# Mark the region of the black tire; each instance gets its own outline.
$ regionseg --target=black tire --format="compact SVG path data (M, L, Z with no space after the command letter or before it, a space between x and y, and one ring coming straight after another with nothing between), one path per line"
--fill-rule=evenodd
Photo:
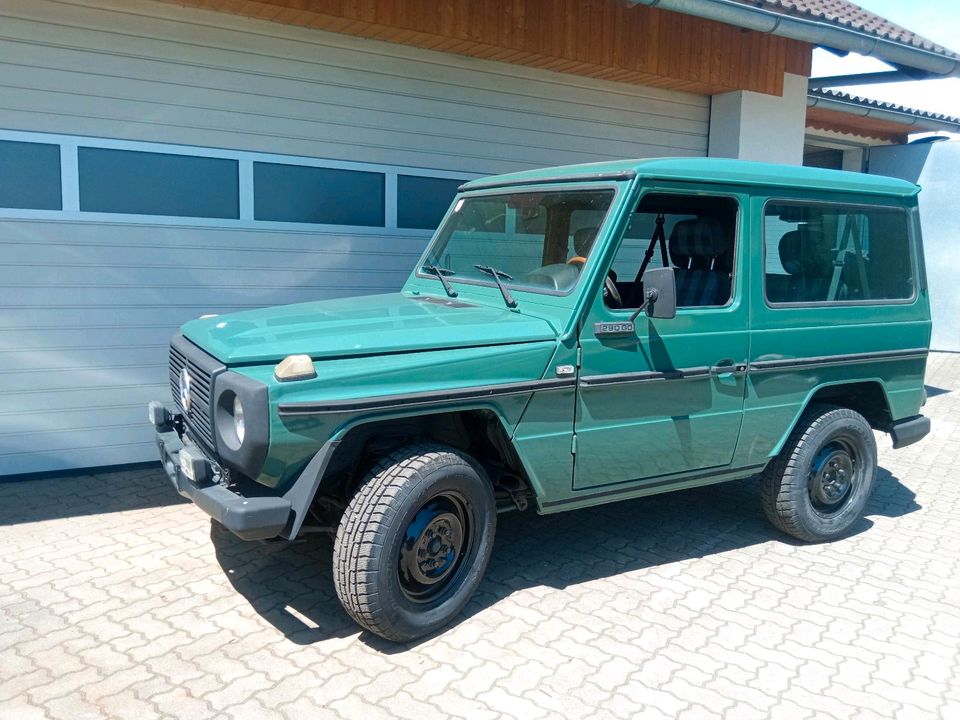
M798 539L809 542L820 542L836 538L847 532L861 517L874 485L877 467L876 441L870 425L862 415L850 409L831 406L818 406L808 410L801 418L781 452L761 474L761 495L764 512L776 528Z
M346 611L364 628L391 641L408 641L428 634L451 622L476 591L490 556L496 528L496 507L493 488L482 469L464 453L441 445L412 445L395 452L372 469L356 491L343 514L335 540L333 561L335 589Z

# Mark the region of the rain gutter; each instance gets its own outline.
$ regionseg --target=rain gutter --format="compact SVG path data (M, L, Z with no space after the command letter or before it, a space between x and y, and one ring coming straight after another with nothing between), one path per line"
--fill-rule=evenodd
M810 94L807 99L807 106L868 118L895 123L916 128L915 132L932 131L941 131L955 133L960 133L960 122L954 122L921 116L909 112L892 109L866 106L856 102Z
M653 7L733 25L758 32L767 33L866 56L873 56L892 64L924 71L939 76L960 76L960 59L950 57L937 52L912 46L855 29L843 27L819 20L794 17L763 8L746 5L732 0L626 0L627 4Z

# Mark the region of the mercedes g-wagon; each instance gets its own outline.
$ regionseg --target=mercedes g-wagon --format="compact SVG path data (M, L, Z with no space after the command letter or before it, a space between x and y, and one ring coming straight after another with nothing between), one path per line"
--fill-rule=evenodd
M854 173L713 159L655 159L563 167L471 181L464 184L400 292L262 309L188 321L170 345L169 367L174 403L149 405L163 465L177 490L242 539L294 538L307 530L333 533L333 579L344 608L360 625L390 640L413 639L449 623L477 589L493 546L497 513L514 508L549 513L759 475L761 505L776 529L807 542L838 538L860 518L877 476L876 431L888 432L897 448L920 440L930 429L920 410L931 326L917 208L918 186L903 181Z

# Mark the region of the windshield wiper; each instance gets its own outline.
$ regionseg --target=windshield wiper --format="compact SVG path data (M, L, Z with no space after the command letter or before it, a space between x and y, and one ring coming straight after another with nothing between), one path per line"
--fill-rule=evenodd
M441 282L445 291L449 297L457 297L458 293L449 282L446 278L447 275L454 275L455 271L440 267L436 265L424 265L422 269L427 273L435 275Z
M473 266L479 270L492 276L502 294L507 307L512 308L517 308L517 302L507 288L502 284L501 277L511 280L512 276L491 266L476 264Z

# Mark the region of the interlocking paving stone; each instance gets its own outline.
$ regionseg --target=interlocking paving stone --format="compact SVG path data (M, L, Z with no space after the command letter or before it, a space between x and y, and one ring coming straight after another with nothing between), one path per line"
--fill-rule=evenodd
M808 547L778 535L761 516L754 479L547 517L530 514L501 516L493 559L480 590L454 626L417 644L394 646L359 630L339 607L331 580L330 540L316 535L294 544L241 542L176 495L158 469L112 472L0 484L0 718L392 718L771 718L958 718L960 710L960 355L934 353L927 366L933 433L920 444L895 452L881 435L880 474L866 517L845 540Z

